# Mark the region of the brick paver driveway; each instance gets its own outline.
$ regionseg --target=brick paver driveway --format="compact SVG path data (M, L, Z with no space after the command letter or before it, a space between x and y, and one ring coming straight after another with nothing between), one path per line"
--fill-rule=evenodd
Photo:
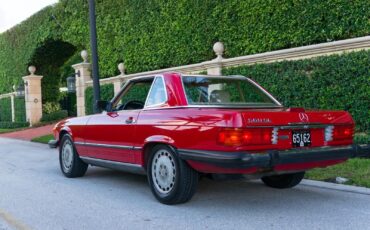
M40 127L32 128L27 129L19 131L8 133L6 133L0 134L0 137L12 138L16 139L25 140L30 140L36 137L52 134L52 128L53 128L55 124L51 124L53 125L48 125Z

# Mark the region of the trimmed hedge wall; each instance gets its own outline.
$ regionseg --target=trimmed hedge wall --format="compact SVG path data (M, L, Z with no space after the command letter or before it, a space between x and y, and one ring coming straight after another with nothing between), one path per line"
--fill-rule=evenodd
M16 97L14 101L15 105L15 122L26 122L26 113L25 102L25 98L18 98Z
M68 62L69 58L76 52L76 47L75 47L69 43L58 40L47 40L36 49L31 58L30 63L36 67L36 74L43 75L42 84L42 103L53 102L58 102L61 98L59 88L62 86L66 87L66 78L75 71L71 71L65 75L62 75L62 68L65 62Z
M68 117L68 111L64 110L61 110L57 111L47 114L44 113L40 121L42 122L46 122L59 121L63 119Z
M339 55L335 55L304 60L296 61L289 61L267 64L260 64L249 66L242 66L223 70L223 75L242 75L247 76L255 80L270 92L282 103L286 106L293 107L301 107L315 109L349 110L356 122L356 127L358 131L369 132L370 126L370 70L369 66L370 56L370 51L362 51Z
M11 106L11 97L7 98L0 99L0 121L6 122L10 122L12 121Z
M370 144L370 134L362 133L357 133L356 135L355 133L354 139L354 143L357 144Z
M94 114L93 113L93 107L94 103L93 94L93 88L91 87L87 87L85 91L85 109L86 115ZM100 85L100 92L101 100L110 100L113 98L114 94L114 86L115 85L111 84Z
M14 129L18 128L29 127L30 124L27 122L14 122L0 121L0 129Z
M101 75L105 78L119 73L115 65L123 59L128 73L138 72L205 61L215 57L211 46L217 41L223 41L226 46L225 57L232 57L286 48L368 35L370 31L370 2L362 0L330 0L326 1L316 0L305 1L287 0L280 1L266 0L215 0L211 1L187 0L160 0L156 1L146 0L98 0L96 4L98 43ZM66 45L70 50L56 59L64 60L71 55L75 47L77 51L89 47L88 6L86 0L60 0L56 5L47 7L20 24L0 35L0 93L6 92L27 73L27 64L40 63L38 75L45 71L50 74L59 74L58 66L42 62L46 57L36 55L46 47L54 47L54 43ZM45 78L44 81L52 88L53 84Z

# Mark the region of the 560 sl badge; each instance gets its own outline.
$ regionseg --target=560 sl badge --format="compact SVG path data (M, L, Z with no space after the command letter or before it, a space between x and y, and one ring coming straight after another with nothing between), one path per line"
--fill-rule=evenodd
M271 123L272 121L268 118L248 118L248 123Z

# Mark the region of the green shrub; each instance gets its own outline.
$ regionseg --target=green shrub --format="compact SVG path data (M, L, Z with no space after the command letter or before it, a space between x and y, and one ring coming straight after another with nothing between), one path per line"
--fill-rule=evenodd
M44 104L43 105L43 114L49 114L54 113L61 110L60 104L55 102L48 102Z
M67 117L68 117L68 111L64 110L59 110L61 111L57 111L47 114L43 114L41 121L41 122L45 122L58 121L63 119Z
M25 98L18 98L16 97L14 101L15 105L15 122L26 122L26 115L25 102Z
M277 1L255 0L215 0L211 1L185 0L170 1L166 0L151 1L145 0L130 1L126 0L97 1L96 8L100 72L102 77L109 77L118 73L116 66L123 59L128 73L131 73L201 62L215 57L211 46L217 41L223 41L226 47L225 57L233 57L280 49L368 35L370 31L370 2L363 0L331 0L327 1L317 0L304 1L290 0ZM60 85L60 73L70 73L60 69L67 59L84 48L89 48L88 1L78 0L60 0L57 4L45 8L18 25L0 35L0 93L8 92L12 85L21 82L21 77L27 74L27 64L33 64L38 67L37 74L44 75L43 101L57 101L58 95L57 89Z
M356 135L355 133L354 139L354 143L359 144L370 144L370 135L365 133L357 133Z
M29 123L27 122L5 122L1 121L0 124L0 129L12 129L19 128L28 127L29 125Z
M91 87L87 87L85 91L85 111L87 115L92 114L93 114L93 107L94 103L93 94L93 88ZM100 92L101 100L110 100L113 98L114 94L114 88L113 84L106 84L100 86Z
M370 51L362 51L339 55L335 55L296 61L286 61L268 64L260 64L249 66L241 66L222 70L224 75L242 75L247 76L255 80L275 96L281 102L288 107L302 107L310 109L346 110L351 113L356 123L356 127L358 131L369 132L370 126L370 89L369 85L370 79L370 71L369 67Z

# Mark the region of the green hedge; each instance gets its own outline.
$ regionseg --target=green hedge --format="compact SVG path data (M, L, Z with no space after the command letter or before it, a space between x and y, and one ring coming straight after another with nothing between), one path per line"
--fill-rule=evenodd
M356 135L355 133L354 139L354 143L359 144L370 144L370 134L362 133L357 133Z
M213 58L212 44L217 41L223 41L226 47L225 56L232 57L312 44L368 35L370 31L370 2L362 0L313 0L309 1L285 0L280 1L266 0L215 0L211 1L187 0L102 0L96 1L97 29L101 77L108 77L119 73L115 65L124 59L128 73L201 62ZM37 73L47 75L43 80L49 92L44 92L43 101L57 100L52 93L53 87L60 84L60 67L67 58L83 48L89 48L88 7L86 0L60 0L56 5L45 8L5 33L0 34L0 93L8 92L12 85L21 81L21 77L27 73L27 64L41 65ZM51 51L47 56L43 50L58 50L56 58ZM56 78L55 82L49 78Z
M10 122L12 121L11 104L11 97L7 98L0 99L0 122ZM14 101L15 113L15 122L26 122L25 100L24 98L19 98L15 97Z
M67 75L62 74L62 67L68 60L76 51L76 47L75 47L69 43L58 40L49 39L44 42L36 49L31 58L29 63L37 67L36 74L43 75L42 84L42 99L43 103L52 102L58 102L60 99L60 94L59 87L66 87L65 79L75 71L68 72Z
M242 66L223 70L223 74L228 75L242 75L247 76L255 80L275 96L281 102L286 106L293 107L301 107L315 109L349 110L356 122L358 131L369 132L370 126L370 89L369 85L370 79L370 70L369 65L370 55L370 51L362 51L339 55L335 55L297 61L289 61L267 64L260 64L249 66Z
M85 109L86 115L93 114L93 106L94 102L93 95L93 88L91 87L87 87L85 91ZM100 92L101 100L110 100L113 98L114 94L114 85L112 84L106 84L100 86L101 91Z
M61 111L56 111L48 114L44 114L42 115L41 122L45 122L58 121L63 119L67 117L68 117L68 111L64 110L59 110Z
M25 98L18 98L16 97L14 101L15 105L15 122L26 122L26 115L25 102Z
M27 122L5 122L1 121L0 124L0 129L13 129L27 127L29 126L29 123Z
M0 121L7 121L11 122L12 120L11 103L11 98L10 97L6 98L0 99Z

